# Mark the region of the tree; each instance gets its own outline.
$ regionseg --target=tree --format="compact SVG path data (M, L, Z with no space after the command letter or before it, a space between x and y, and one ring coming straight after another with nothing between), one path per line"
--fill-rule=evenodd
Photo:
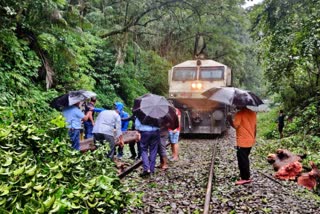
M261 47L260 51L265 60L266 72L266 76L270 82L272 91L280 94L283 101L290 100L285 104L292 108L297 105L303 102L306 98L315 96L319 88L319 80L320 74L319 65L319 46L318 42L319 34L318 30L320 22L317 17L320 15L318 9L320 5L320 1L312 0L307 2L300 0L289 1L267 0L262 7L257 9L256 22L254 29L255 34L261 36Z

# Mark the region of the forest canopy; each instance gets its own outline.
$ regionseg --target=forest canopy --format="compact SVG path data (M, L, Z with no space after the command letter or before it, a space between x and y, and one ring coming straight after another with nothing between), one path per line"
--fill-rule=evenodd
M63 212L72 210L76 213L89 209L95 212L110 213L122 209L127 203L137 203L139 199L128 193L121 185L116 175L111 162L102 161L103 155L107 148L83 155L76 153L69 148L64 120L61 113L49 107L49 102L55 97L73 90L85 89L97 93L97 106L111 106L116 101L122 101L128 110L132 107L133 101L136 97L149 92L165 96L168 92L168 70L174 65L194 58L195 46L195 39L200 36L204 37L206 58L220 62L232 68L234 86L250 90L264 98L271 98L289 113L294 119L290 129L291 133L301 132L300 127L304 127L303 133L319 136L320 130L319 94L320 88L319 13L320 3L316 0L265 0L262 4L246 9L242 7L244 0L138 0L0 0L0 103L0 154L1 165L0 172L0 212L46 213L53 209ZM74 173L73 167L79 171Z

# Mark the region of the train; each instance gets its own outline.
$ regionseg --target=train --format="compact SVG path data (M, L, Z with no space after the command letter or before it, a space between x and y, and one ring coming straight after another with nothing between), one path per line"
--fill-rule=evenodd
M189 60L173 66L168 72L168 76L169 90L168 99L172 101L174 106L181 111L181 119L180 124L181 127L180 134L223 134L227 129L227 114L230 110L230 107L224 104L209 100L201 94L212 87L227 87L232 86L232 75L231 68L223 64L213 60L205 59L197 59L193 60Z

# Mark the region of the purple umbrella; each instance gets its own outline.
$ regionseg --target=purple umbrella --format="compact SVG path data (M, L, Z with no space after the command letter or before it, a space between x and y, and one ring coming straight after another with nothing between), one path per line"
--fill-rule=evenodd
M153 94L146 94L140 97L139 97L134 100L133 113L139 119L142 124L160 127L165 126L172 129L176 129L179 125L178 119L175 108L169 103L167 99L161 96Z
M218 87L216 88L212 88L202 93L202 95L206 97L210 100L216 101L222 103L239 107L250 106L258 106L262 104L264 104L260 98L252 92L237 88L233 87Z

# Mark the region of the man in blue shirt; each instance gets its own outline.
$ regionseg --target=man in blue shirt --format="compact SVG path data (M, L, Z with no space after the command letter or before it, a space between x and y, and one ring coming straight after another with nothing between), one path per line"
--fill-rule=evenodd
M159 127L151 126L142 124L139 120L140 119L136 118L135 123L135 128L140 132L141 136L140 145L142 153L141 153L143 165L143 173L139 176L144 177L150 176L150 174L153 174L155 170L156 159L159 143L160 145L160 134ZM149 150L149 155L148 153Z
M70 137L72 144L72 148L77 149L75 150L80 150L80 133L82 121L86 121L87 120L89 116L84 114L80 109L80 102L77 103L71 106L64 108L62 112L64 116L66 119L69 137Z
M123 111L124 106L123 103L119 102L116 102L114 106L115 108L119 113L121 119L128 118L129 116L129 114L127 112ZM127 131L129 123L129 121L123 120L121 120L121 131L123 132ZM123 146L119 146L118 149L118 151L117 158L120 159L123 157Z

